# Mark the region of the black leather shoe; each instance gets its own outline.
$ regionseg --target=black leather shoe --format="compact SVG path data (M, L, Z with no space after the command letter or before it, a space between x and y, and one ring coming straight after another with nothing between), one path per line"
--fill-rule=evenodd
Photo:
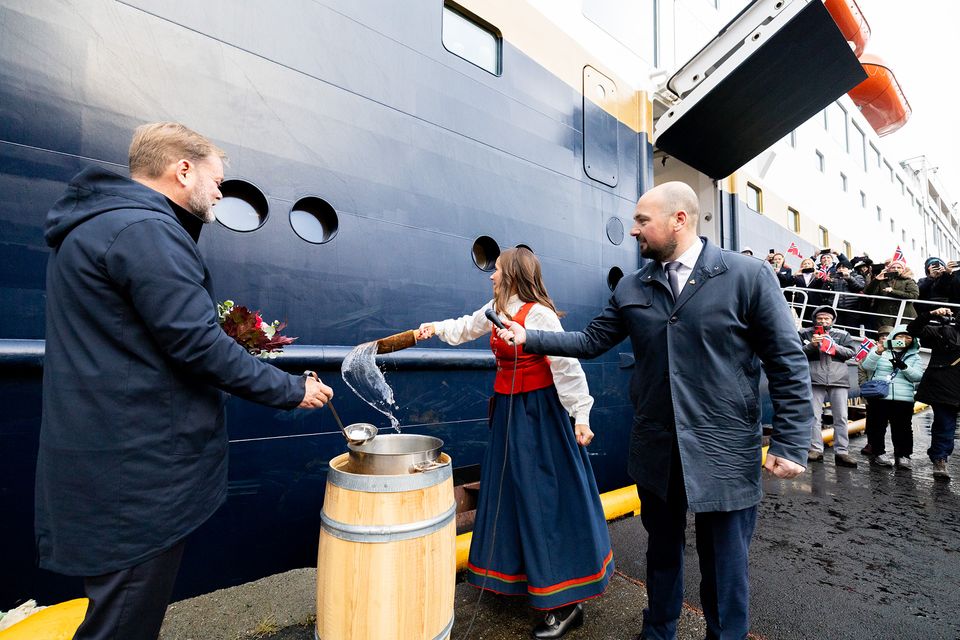
M583 605L578 602L565 618L561 618L556 610L548 611L545 616L544 621L535 627L532 632L532 637L538 639L553 639L560 638L566 634L569 630L582 626L584 621Z

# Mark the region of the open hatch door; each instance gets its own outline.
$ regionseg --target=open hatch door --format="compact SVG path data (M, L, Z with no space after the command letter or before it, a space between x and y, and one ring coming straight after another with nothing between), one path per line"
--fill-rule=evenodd
M715 179L726 177L866 78L866 74L840 30L821 0L754 0L729 23L667 82L666 88L679 99L658 120L654 133L654 146Z

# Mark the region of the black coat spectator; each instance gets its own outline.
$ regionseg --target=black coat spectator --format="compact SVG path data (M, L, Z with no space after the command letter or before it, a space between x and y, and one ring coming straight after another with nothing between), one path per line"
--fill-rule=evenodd
M960 303L960 276L951 270L944 261L936 257L930 257L925 262L925 268L926 276L918 281L919 299L937 302Z

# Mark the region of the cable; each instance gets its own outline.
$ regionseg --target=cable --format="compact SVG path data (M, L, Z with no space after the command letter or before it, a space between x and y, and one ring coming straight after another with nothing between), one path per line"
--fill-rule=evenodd
M514 341L514 361L509 398L508 412L504 440L504 457L500 475L497 500L493 525L493 532L490 544L490 549L485 565L483 579L480 586L478 598L476 602L473 616L464 637L468 639L479 612L479 608L486 586L496 540L497 526L501 505L502 491L509 450L509 433L512 419L513 399L515 391L515 383L518 364L518 346Z

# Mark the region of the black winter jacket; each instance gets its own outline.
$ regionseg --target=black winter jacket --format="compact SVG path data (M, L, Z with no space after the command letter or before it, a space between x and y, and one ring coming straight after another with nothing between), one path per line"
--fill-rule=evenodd
M46 241L52 249L47 270L46 350L43 377L43 409L36 483L36 533L41 566L68 575L95 576L133 566L172 546L206 520L224 501L227 481L227 435L224 423L224 391L278 408L295 408L303 398L305 382L255 358L222 331L218 323L210 276L196 245L183 224L193 217L153 189L97 167L79 173L47 216Z

